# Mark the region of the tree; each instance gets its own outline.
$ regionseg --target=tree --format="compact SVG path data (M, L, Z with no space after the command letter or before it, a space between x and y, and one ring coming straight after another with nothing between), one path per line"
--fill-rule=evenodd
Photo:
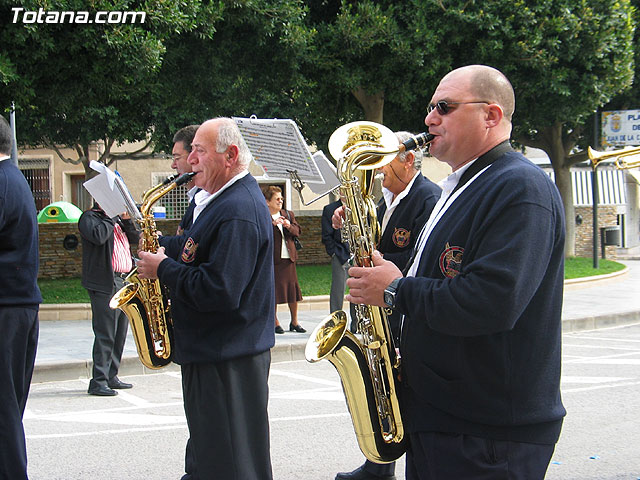
M212 25L216 31L210 38L191 33L172 38L167 44L167 50L152 97L153 109L154 138L157 149L170 148L172 136L177 130L185 125L199 123L209 118L220 116L248 117L254 115L260 118L293 118L304 128L309 125L309 109L305 104L305 94L312 82L303 74L301 62L312 42L313 34L301 27L305 12L304 3L297 0L285 0L279 1L255 0L250 2L228 2L222 16Z
M528 1L497 0L488 2L442 1L425 2L425 8L414 16L417 30L426 31L428 22L438 30L439 54L450 59L451 67L479 63L496 66L509 77L516 91L516 108L513 137L519 144L544 150L551 160L556 182L563 199L567 221L566 255L575 255L575 231L570 166L586 159L585 153L573 154L591 125L589 119L595 110L605 104L615 95L629 88L633 77L633 38L634 24L629 0L546 0ZM433 35L428 35L424 41L433 41Z
M157 1L95 0L87 13L86 3L79 0L58 0L50 1L24 0L18 9L9 0L0 0L0 15L13 20L0 31L3 52L0 56L0 79L4 107L14 98L18 112L17 119L21 143L31 146L43 145L56 151L64 161L75 164L82 163L88 176L93 174L88 165L90 145L100 141L103 149L99 159L108 165L119 156L112 152L113 145L144 140L146 146L135 152L126 152L126 158L134 158L146 148L152 127L151 93L156 84L165 51L165 44L170 38L185 32L196 32L205 37L212 33L205 26L220 16L222 10L219 4L202 5L198 2L178 0ZM135 23L98 23L98 12L105 12L101 18L122 19L118 12L145 12L144 24L138 16ZM64 157L61 147L73 148L76 157ZM61 12L69 12L71 16L63 17ZM116 14L107 17L108 11Z
M448 65L437 56L438 42L428 40L430 35L437 35L432 29L416 29L412 17L416 12L414 2L380 1L365 0L361 1L315 0L309 2L308 28L316 33L315 48L312 56L307 59L306 70L312 78L316 79L317 93L323 98L314 105L321 116L330 120L331 129L325 133L327 137L338 125L357 120L367 120L385 124L394 130L424 129L422 110L416 106L426 107L428 89Z

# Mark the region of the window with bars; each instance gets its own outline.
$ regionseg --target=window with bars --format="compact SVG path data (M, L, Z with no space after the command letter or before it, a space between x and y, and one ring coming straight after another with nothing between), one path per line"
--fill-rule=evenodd
M166 219L181 219L187 209L189 201L187 195L187 188L183 185L174 189L160 199L154 206L166 208ZM152 174L152 185L156 185L164 181L169 176L173 175L176 172L161 172Z
M18 158L18 166L25 177L34 197L37 210L39 211L51 203L51 197L49 173L49 158Z

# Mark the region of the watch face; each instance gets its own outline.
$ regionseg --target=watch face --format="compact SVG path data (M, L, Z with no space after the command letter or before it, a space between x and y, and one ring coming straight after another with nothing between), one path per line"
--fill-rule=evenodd
M385 291L384 294L384 300L385 304L389 306L389 307L393 307L394 300L394 296L391 292Z

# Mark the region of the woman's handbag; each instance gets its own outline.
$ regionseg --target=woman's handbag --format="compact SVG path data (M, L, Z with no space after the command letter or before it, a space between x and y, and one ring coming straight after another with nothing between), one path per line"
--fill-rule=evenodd
M303 247L302 243L300 241L297 237L293 237L293 240L296 250L300 251ZM289 222L291 222L291 218L288 210L285 210Z

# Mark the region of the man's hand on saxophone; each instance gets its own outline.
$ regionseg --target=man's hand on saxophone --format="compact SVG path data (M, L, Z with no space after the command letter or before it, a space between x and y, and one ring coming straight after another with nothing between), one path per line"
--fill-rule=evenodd
M334 212L332 218L332 227L337 230L341 228L344 221L345 215L344 210L344 206L339 206Z
M164 247L159 247L156 253L152 253L143 251L139 251L139 259L136 265L138 273L141 278L152 279L157 279L157 272L159 264L166 258Z
M390 261L384 260L381 253L375 249L372 255L373 267L351 267L348 272L350 277L347 281L350 292L346 297L347 301L358 304L371 305L381 307L385 307L384 296L384 291L390 284L394 280L402 277L402 272Z

